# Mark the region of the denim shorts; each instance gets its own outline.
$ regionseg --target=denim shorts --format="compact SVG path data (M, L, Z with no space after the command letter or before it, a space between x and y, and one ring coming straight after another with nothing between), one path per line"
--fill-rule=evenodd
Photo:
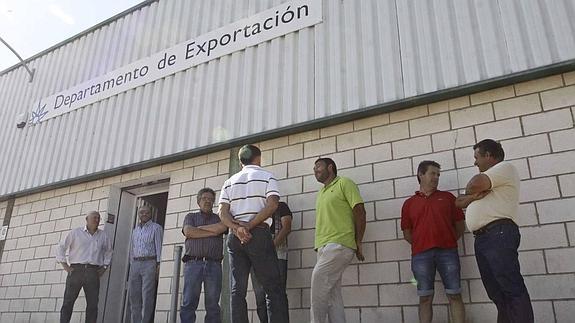
M428 296L434 294L434 285L436 270L439 272L444 285L446 294L461 294L460 273L460 263L457 248L449 249L433 248L417 254L412 257L411 263L412 271L417 282L417 290L418 296Z

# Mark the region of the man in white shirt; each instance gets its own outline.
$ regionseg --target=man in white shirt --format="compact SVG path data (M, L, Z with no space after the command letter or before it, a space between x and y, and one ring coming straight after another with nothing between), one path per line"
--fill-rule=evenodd
M253 266L255 275L269 297L270 321L276 323L289 322L289 316L286 293L282 287L277 258L269 226L273 223L271 217L278 207L279 197L277 181L271 173L261 168L261 151L255 145L245 145L239 151L238 156L243 167L241 171L226 180L222 188L219 202L220 208L219 212L222 223L232 230L232 234L228 235L227 246L230 257L230 269L232 278L231 299L231 314L233 323L248 323L247 304L245 300L250 270Z
M64 270L68 273L60 318L60 323L69 323L75 302L81 289L84 289L87 304L85 318L85 323L95 323L97 319L98 309L98 298L100 281L100 277L106 270L110 264L112 255L112 247L111 242L106 233L102 230L98 228L100 221L100 214L96 211L90 211L86 217L86 226L73 229L63 241L59 245L56 257L57 262L61 264Z
M496 305L498 312L497 322L514 322L529 323L534 321L534 316L529 294L520 271L520 265L517 252L520 242L520 236L519 229L516 223L518 214L520 181L517 170L511 163L504 161L504 151L501 144L491 139L485 139L473 146L475 163L481 173L472 177L466 187L466 194L459 196L456 200L456 206L466 209L466 224L475 237L474 249L476 259L483 284L489 297Z
M131 323L150 323L153 315L156 286L156 281L158 276L161 259L161 252L163 236L163 227L151 220L152 216L151 209L147 206L141 206L138 210L138 216L140 221L133 230L132 237L129 282L129 295L131 310Z

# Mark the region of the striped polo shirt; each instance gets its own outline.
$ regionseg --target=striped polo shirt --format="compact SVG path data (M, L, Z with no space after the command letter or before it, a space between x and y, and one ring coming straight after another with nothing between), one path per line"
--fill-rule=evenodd
M220 195L219 204L230 204L230 212L234 219L239 221L248 222L258 214L265 206L267 197L274 195L279 196L278 184L272 173L256 165L245 165L242 170L231 177L224 182ZM264 221L271 226L273 220L269 218Z
M163 229L159 224L155 223L151 220L143 224L138 223L133 231L132 238L132 244L131 257L150 257L155 256L158 263L161 261L161 254L163 234Z

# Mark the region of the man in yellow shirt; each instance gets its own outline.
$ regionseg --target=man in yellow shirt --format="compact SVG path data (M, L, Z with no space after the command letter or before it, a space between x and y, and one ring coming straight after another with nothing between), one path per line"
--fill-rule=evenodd
M311 322L316 323L323 323L328 321L332 323L341 323L345 322L344 306L341 291L341 284L342 274L353 258L354 253L360 262L364 260L361 245L366 225L365 208L357 186L354 182L347 178L337 176L337 168L335 162L329 158L320 158L315 162L314 173L317 181L323 183L324 187L318 192L316 204L316 217L315 248L317 252L317 262L312 273L311 284Z
M529 295L521 274L517 251L520 241L519 229L516 223L519 200L520 180L516 169L511 163L504 161L504 152L501 144L489 139L485 139L473 146L475 163L481 173L474 176L466 186L466 194L457 198L456 205L462 208L466 208L466 222L469 229L475 235L475 254L482 281L489 297L497 305L498 315L498 322L514 322L529 323L534 321L533 311Z

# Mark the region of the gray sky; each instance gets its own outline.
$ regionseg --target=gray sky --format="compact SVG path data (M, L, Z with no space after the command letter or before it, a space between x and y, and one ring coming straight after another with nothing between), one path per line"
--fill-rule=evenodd
M141 2L143 0L0 0L0 36L25 59L32 56L101 22ZM0 42L0 72L12 66L19 62L18 58Z

